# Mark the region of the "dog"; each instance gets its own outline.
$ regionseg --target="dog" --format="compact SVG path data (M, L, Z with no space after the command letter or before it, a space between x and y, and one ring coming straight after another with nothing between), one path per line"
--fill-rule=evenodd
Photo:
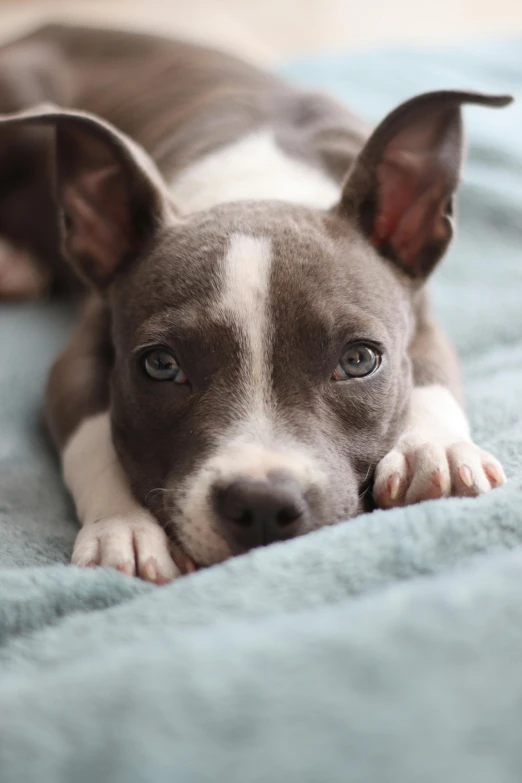
M457 357L431 316L425 283L453 238L455 196L463 157L462 105L507 106L511 97L445 90L421 95L397 107L373 130L328 96L303 92L231 56L194 45L135 33L50 25L4 46L0 52L0 298L40 297L55 282L70 286L72 269L86 291L73 337L51 370L46 395L46 418L81 525L71 561L78 566L108 566L159 584L263 545L295 537L379 507L390 508L448 496L476 496L506 483L501 464L473 442L463 408Z

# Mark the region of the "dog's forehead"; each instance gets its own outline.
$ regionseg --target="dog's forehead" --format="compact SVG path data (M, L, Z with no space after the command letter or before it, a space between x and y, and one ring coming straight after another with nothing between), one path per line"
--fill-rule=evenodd
M166 276L174 277L181 263L185 275L196 281L208 280L210 294L216 293L215 286L223 282L229 264L243 264L245 268L255 267L257 258L253 250L255 242L244 242L241 248L237 243L237 237L248 237L259 242L269 243L270 266L267 270L271 278L281 275L292 276L302 280L303 269L320 271L324 266L333 263L335 243L328 226L328 216L322 212L283 203L269 202L238 203L223 205L191 217L168 231L158 249L156 256Z
M376 254L355 228L346 221L319 211L276 203L231 204L210 210L169 227L160 238L150 254L138 267L125 288L126 313L131 313L141 335L144 325L165 328L177 324L185 326L209 325L212 320L223 321L228 316L240 313L242 322L269 305L271 315L281 323L350 320L350 315L365 313L385 321L392 318L405 293L392 270Z

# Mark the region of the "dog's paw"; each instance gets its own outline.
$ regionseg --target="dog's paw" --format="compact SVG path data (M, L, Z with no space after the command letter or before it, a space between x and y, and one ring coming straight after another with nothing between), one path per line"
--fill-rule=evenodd
M44 269L28 251L14 247L6 240L0 238L0 300L31 300L39 298L47 292L50 284L50 273Z
M377 466L374 484L374 499L379 507L386 508L408 505L431 499L454 496L478 496L506 483L506 478L502 467L497 459L471 442L457 442L447 446L434 442L429 442L416 445L406 443L402 446L400 440L396 447L385 456Z
M80 530L76 540L72 557L72 564L82 567L111 567L129 576L138 576L145 580L158 584L169 583L182 573L171 557L169 541L164 531L145 511L136 514L109 518L89 523Z

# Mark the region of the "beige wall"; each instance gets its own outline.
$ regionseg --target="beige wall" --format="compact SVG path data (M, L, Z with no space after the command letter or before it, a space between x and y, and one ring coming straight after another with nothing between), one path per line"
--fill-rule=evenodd
M223 46L251 59L263 62L273 62L285 57L329 50L345 51L351 48L380 43L405 42L416 45L429 42L481 35L522 34L522 0L397 0L390 2L383 0L241 0L92 0L53 0L0 0L0 19L2 35L10 35L45 18L78 19L103 23L137 26L143 29L166 31Z

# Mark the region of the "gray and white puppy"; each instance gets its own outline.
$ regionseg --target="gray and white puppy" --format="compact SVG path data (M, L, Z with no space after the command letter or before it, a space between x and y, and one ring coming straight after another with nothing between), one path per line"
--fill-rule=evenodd
M110 566L158 583L264 544L296 536L358 515L374 503L385 508L453 495L478 495L506 482L500 463L473 443L463 410L456 357L430 316L424 283L450 243L453 232L453 202L463 155L461 105L505 106L510 97L448 91L420 95L395 109L373 132L329 97L302 92L227 55L184 43L125 33L51 25L0 50L0 160L2 199L0 203L0 297L34 295L63 271L63 256L90 288L72 340L52 369L47 392L47 418L82 525L73 554L73 564Z

